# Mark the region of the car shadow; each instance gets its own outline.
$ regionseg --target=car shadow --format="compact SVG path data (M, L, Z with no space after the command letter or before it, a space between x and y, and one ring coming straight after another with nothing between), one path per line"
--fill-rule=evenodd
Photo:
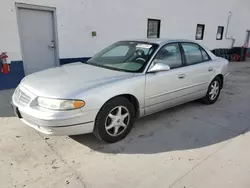
M175 107L143 118L137 121L130 134L123 140L117 143L111 144L107 144L100 141L93 135L87 135L71 136L72 139L88 147L92 150L104 153L121 154L148 154L159 153L168 151L172 151L194 149L208 146L228 140L248 131L250 126L243 130L234 131L222 126L208 122L200 118L193 116L194 113L219 113L212 110L214 109L198 102L192 102Z

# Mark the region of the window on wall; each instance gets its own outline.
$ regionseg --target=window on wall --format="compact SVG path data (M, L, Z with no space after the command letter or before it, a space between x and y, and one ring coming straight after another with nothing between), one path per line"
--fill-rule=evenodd
M224 27L222 26L218 26L216 38L218 40L222 40L223 39Z
M195 39L198 40L203 40L204 36L205 26L204 24L197 24L196 34Z
M147 37L150 38L159 38L160 36L160 30L161 24L161 20L152 19L148 19L148 24Z

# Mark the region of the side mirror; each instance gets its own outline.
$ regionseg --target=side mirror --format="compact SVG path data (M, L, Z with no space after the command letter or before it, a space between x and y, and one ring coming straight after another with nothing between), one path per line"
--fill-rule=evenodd
M150 73L153 73L165 71L169 71L170 70L170 66L163 63L157 63L147 71Z

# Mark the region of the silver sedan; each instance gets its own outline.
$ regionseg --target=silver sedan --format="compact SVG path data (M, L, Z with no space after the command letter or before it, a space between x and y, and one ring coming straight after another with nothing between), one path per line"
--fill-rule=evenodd
M86 62L78 62L64 66L46 70L32 74L24 78L13 94L12 101L16 115L26 124L45 134L52 135L76 135L80 134L93 133L100 139L106 142L111 143L117 142L127 136L131 129L136 119L183 103L198 99L202 99L203 103L210 104L215 103L219 96L228 75L228 61L224 59L217 57L213 54L205 47L192 41L182 40L144 39L143 40L123 41L118 42L108 47Z

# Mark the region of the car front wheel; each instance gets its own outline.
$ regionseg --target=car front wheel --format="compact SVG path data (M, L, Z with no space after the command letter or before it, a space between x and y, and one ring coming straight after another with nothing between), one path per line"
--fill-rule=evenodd
M214 104L217 100L219 97L222 87L222 82L220 78L218 77L216 77L211 83L209 86L206 96L203 98L203 102L207 104Z
M117 97L107 102L102 108L98 114L96 119L94 133L98 138L108 143L113 143L121 140L127 136L131 130L132 126L133 126L135 118L135 111L133 106L131 102L127 99L123 97Z

